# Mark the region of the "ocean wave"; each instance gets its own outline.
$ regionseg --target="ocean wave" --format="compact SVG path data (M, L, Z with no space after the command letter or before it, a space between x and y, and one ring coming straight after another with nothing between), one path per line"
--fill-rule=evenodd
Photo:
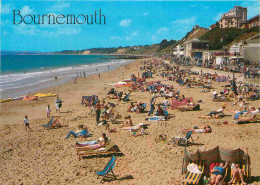
M25 72L20 72L5 74L0 75L0 92L7 90L17 89L32 86L53 80L55 76L56 76L63 81L67 81L71 79L73 76L76 77L76 74L82 73L84 72L87 76L90 75L107 71L126 63L130 61L129 60L125 60L121 59L122 60L112 60L108 62L97 63L93 63L84 65L69 66L56 68L49 69L51 68L38 68L38 70L24 73ZM108 70L108 65L110 66ZM94 69L98 69L98 71L96 70Z

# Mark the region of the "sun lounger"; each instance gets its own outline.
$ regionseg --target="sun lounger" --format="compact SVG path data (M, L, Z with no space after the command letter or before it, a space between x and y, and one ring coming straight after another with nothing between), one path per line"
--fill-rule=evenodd
M244 180L246 183L246 181L249 176L249 171L247 167L247 165L242 165L242 168L245 172ZM234 179L231 184L232 185L243 185L243 183L241 181L239 182ZM232 178L232 173L230 173L230 181Z
M200 182L202 175L204 172L204 162L202 161L193 161L189 164L194 163L198 166L198 169L203 173L196 173L188 171L186 176L185 177L186 182L183 183L186 185L196 185Z
M222 180L217 184L220 185L224 185L225 184L225 180L227 176L228 172L228 168L225 169L225 175L224 173ZM210 177L206 185L210 185L211 178ZM211 177L211 172L210 175Z
M112 172L112 176L116 179L116 176L114 174L113 169L115 165L116 158L113 154L113 156L109 161L103 170L99 172L96 172L97 176L98 174L98 179L101 175L103 177L100 183L102 183L103 180L104 182L104 178L107 177L110 172Z
M80 147L76 148L77 154L79 157L79 159L84 156L89 157L87 156L104 155L115 154L120 153L116 147L116 145L112 142L111 142L107 143L107 144L103 150L99 148L100 149L87 149Z

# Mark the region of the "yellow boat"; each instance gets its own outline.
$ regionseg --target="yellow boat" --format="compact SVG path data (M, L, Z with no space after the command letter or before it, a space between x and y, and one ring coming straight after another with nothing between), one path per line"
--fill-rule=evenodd
M7 98L9 99L2 99L1 98L0 103L4 102L8 102L14 100L11 98Z
M37 98L50 97L55 96L58 94L52 93L40 93L33 95L39 97Z

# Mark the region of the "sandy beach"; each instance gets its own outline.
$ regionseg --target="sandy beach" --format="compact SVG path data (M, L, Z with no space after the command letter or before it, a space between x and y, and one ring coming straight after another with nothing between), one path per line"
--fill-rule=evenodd
M25 101L21 100L2 103L0 105L0 184L8 185L15 184L31 185L40 184L99 184L100 182L95 172L103 169L111 157L96 157L79 160L76 154L75 145L76 141L82 141L72 137L64 139L70 130L76 130L79 124L85 124L93 136L87 140L98 139L105 130L105 126L96 126L95 115L90 114L90 109L81 105L81 96L98 95L99 99L108 102L117 103L117 100L108 99L106 95L109 89L109 85L128 78L133 73L137 76L142 61L148 59L140 59L128 64L129 68L121 67L112 71L102 73L100 80L97 74L82 78L75 85L72 82L38 91L44 93L57 93L64 102L60 114L55 112L54 97L41 98L36 101ZM186 88L186 86L179 86L176 82L166 81L161 77L154 75L149 81L161 80L166 84L172 85L187 97L193 97L194 102L202 99L201 111L193 111L183 112L169 109L169 114L176 116L167 121L155 122L144 121L148 113L135 114L126 112L129 103L120 103L115 108L122 117L131 115L134 124L143 123L151 124L147 130L148 135L133 137L130 132L125 131L108 134L109 138L118 146L123 155L117 157L114 172L118 179L111 182L105 182L105 184L168 184L181 185L185 176L181 174L184 147L168 145L161 142L155 142L160 134L166 134L168 139L178 136L183 136L181 128L192 128L196 126L210 125L213 129L212 133L193 134L194 142L204 144L199 146L195 145L189 146L189 150L210 150L218 145L228 149L235 149L240 148L248 152L251 158L251 176L259 177L260 167L259 153L260 153L259 137L260 123L253 123L240 125L233 123L234 112L238 106L232 106L232 102L225 102L226 114L231 115L220 119L199 119L198 115L206 115L212 110L218 110L224 102L213 102L211 92L201 93L202 88ZM61 128L48 130L41 127L50 120L46 116L46 108L49 103L51 107L51 115L61 116L60 123L67 126ZM148 104L148 110L150 109L149 102L152 96L149 92L132 92L130 96L131 101L143 102ZM26 133L23 121L25 115L29 116L30 125L33 131ZM220 92L227 83L213 82L213 88ZM259 107L259 100L247 102L252 106ZM120 87L119 91L128 92L127 87ZM119 128L120 124L110 124L111 128ZM164 98L159 97L156 102L161 104ZM228 124L222 124L226 120Z

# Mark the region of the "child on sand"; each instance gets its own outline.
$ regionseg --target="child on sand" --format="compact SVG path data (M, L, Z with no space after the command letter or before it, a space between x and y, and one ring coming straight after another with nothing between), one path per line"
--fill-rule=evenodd
M50 111L51 113L50 105L48 104L46 112L47 114L47 118L50 118Z
M25 127L27 133L27 127L31 130L32 130L29 125L29 122L27 114L24 119Z

